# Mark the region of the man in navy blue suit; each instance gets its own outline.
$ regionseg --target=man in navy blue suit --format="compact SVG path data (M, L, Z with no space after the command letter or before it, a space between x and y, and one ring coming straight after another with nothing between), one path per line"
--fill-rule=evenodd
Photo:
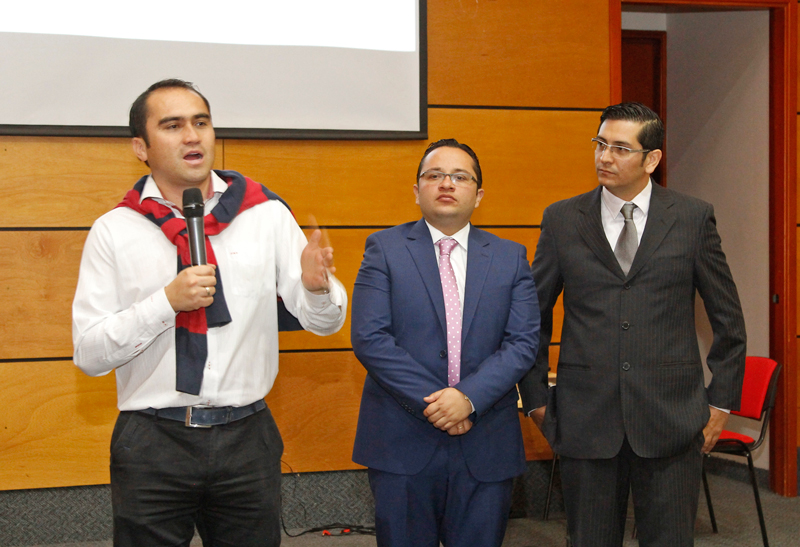
M525 459L517 408L516 382L531 368L537 351L539 327L538 301L524 246L472 227L469 221L484 195L480 165L473 149L450 138L430 144L419 165L414 193L424 219L374 233L367 240L363 261L355 284L352 303L352 342L355 354L368 372L363 391L353 461L368 467L376 508L378 546L417 547L501 546L511 505L512 479L525 470Z

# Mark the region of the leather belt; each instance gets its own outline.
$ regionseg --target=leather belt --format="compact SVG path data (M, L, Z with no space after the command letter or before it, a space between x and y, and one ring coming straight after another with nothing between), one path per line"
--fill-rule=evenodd
M259 400L249 405L241 407L226 406L222 407L191 406L187 407L172 407L160 409L149 408L138 411L152 416L182 422L188 427L207 428L218 425L224 425L252 415L266 408L265 400Z

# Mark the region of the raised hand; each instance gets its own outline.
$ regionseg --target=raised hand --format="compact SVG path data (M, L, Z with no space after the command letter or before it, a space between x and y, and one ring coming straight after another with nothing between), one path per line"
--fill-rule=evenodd
M307 290L312 292L325 291L329 289L328 278L328 274L335 272L333 253L333 247L321 247L320 242L322 238L322 233L318 228L312 234L301 256L302 281L304 286Z

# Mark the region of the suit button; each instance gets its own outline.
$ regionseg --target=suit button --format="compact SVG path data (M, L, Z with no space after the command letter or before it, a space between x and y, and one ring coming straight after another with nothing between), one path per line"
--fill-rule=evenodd
M624 330L628 330L630 326L630 323L626 321L623 321L621 325L622 329Z
M626 282L623 286L623 287L625 290L629 290L631 288L630 284Z
M631 366L628 362L624 362L622 365L622 369L625 371L626 371L630 370Z
M439 357L442 358L446 358L447 356L447 355L446 351L442 350L441 352L440 350Z

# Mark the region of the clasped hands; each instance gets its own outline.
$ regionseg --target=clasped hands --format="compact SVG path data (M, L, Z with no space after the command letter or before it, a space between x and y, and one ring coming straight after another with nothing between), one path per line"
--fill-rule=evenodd
M472 405L462 392L452 387L448 387L433 393L423 399L428 405L423 413L431 424L438 429L445 431L450 435L461 435L468 432L473 425L469 417L472 412Z

